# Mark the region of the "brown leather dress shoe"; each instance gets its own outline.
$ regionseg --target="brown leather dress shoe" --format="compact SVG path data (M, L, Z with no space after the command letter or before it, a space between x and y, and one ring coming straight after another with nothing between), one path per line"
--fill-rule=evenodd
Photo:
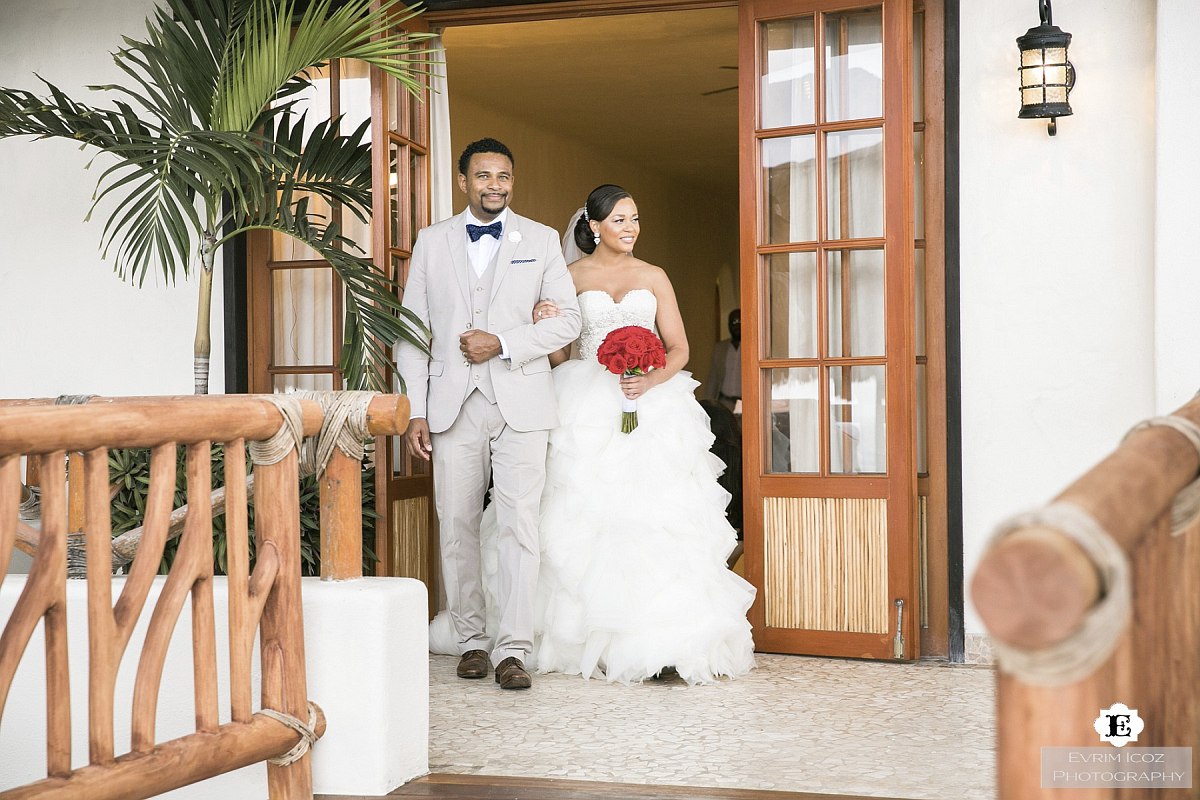
M502 689L526 689L531 687L531 677L524 667L522 662L517 657L507 657L496 666L495 679Z
M469 651L463 654L457 668L457 677L471 679L478 679L485 678L488 673L489 659L486 651L477 649Z

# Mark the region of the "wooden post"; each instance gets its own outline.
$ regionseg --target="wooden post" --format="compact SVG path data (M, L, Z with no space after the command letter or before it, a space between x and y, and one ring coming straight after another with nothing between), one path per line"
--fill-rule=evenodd
M303 721L308 720L308 706L300 577L298 459L297 453L293 450L277 464L256 467L255 533L258 553L273 549L278 556L280 567L263 609L260 631L262 677L261 700L263 708L277 710ZM311 754L306 755L288 766L268 765L268 788L272 800L310 800L312 791Z
M85 529L85 514L86 480L82 454L78 452L69 452L67 456L68 526L68 533L78 533Z
M321 551L321 580L342 580L362 577L362 464L336 448L319 480L320 503Z
M319 480L320 495L321 545L321 579L326 580L342 580L362 577L362 468L360 464L336 448ZM372 436L394 435L403 432L408 425L409 407L408 398L402 395L378 395L372 399L367 411L367 429ZM388 469L386 464L377 464L376 469Z
M1040 748L1050 746L1095 747L1102 744L1091 727L1101 710L1118 701L1138 710L1146 725L1136 745L1144 747L1192 746L1194 773L1200 766L1200 626L1193 623L1200 618L1200 524L1194 523L1178 537L1170 534L1169 509L1177 493L1198 476L1200 456L1183 435L1162 426L1140 430L1056 498L1085 510L1120 546L1130 559L1133 591L1132 621L1119 638L1112 656L1088 677L1068 685L1048 687L1026 684L1016 676L1000 673L997 685L998 789L1001 800L1051 799L1061 795L1060 790L1040 788ZM1075 631L1102 593L1095 565L1079 546L1060 531L1033 526L1006 536L984 554L972 582L972 598L991 635L1011 645L1036 650L1059 643ZM1087 789L1088 798L1165 798L1179 795L1179 789ZM1174 413L1200 425L1200 401L1193 401Z

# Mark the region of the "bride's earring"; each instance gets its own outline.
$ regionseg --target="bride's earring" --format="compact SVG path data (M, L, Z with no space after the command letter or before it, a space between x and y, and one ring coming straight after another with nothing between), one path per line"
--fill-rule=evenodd
M593 238L594 242L597 246L600 242L600 238L599 234L594 234Z

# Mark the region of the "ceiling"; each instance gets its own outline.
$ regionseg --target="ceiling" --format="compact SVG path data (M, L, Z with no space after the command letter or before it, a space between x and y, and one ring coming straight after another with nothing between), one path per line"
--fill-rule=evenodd
M551 120L555 131L588 147L626 156L633 151L647 167L700 185L737 186L737 90L701 94L736 86L738 48L736 7L719 8L485 25L449 27L443 32L449 88L486 107L528 118Z

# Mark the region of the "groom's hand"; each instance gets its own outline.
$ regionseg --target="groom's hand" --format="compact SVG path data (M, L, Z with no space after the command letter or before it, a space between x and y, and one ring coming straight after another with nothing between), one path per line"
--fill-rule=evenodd
M476 364L482 363L500 355L502 350L499 338L493 334L476 329L472 329L460 335L460 349L466 360Z
M426 461L430 460L430 453L432 449L430 433L428 423L425 418L412 418L404 437L410 455Z

